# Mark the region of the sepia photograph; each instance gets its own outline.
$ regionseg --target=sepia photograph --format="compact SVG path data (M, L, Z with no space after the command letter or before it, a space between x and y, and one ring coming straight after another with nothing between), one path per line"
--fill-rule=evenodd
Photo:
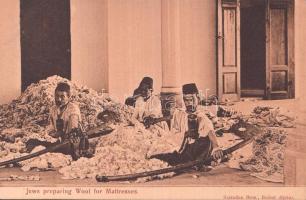
M0 0L0 153L0 199L186 199L229 200L306 200L306 82L306 0Z

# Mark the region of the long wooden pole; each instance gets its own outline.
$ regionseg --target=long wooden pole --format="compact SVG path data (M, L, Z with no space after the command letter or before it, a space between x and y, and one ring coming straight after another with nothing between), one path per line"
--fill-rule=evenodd
M4 166L15 163L30 159L44 154L49 152L53 152L58 149L59 149L68 145L70 145L70 142L68 141L64 141L64 142L52 145L52 146L47 147L44 149L28 155L13 159L2 162L0 162L0 166ZM96 138L105 135L109 134L114 130L109 128L102 130L96 129L93 131L89 131L90 133L88 136L89 139Z
M213 159L214 158L210 157L205 160L198 160L192 161L182 164L177 165L172 167L165 168L157 170L150 171L132 174L121 175L115 176L103 176L97 175L95 179L99 182L120 181L132 180L143 177L152 176L178 171L190 168L194 166L206 164L207 165L209 165ZM223 150L223 155L227 155L239 149L252 142L254 138L249 138L225 150Z

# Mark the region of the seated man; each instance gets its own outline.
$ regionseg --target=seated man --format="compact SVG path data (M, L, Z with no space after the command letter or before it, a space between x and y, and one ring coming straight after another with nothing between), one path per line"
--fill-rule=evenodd
M185 106L184 110L177 109L172 112L171 123L171 131L173 134L173 140L177 139L180 144L178 150L173 153L160 154L151 156L151 158L155 158L163 160L167 162L171 165L175 165L186 162L195 160L200 159L204 160L210 156L217 160L222 158L223 154L221 149L219 149L214 130L212 122L208 119L204 111L198 106L199 100L199 93L196 85L194 83L190 84L183 85L183 98Z
M125 105L131 106L135 107L136 101L139 98L137 97L146 96L147 91L143 90L142 86L146 85L152 88L150 89L153 89L153 79L150 77L144 77L140 83L138 87L138 88L135 89L133 93L133 96L129 97L125 100Z
M61 142L65 140L69 140L71 145L64 148L58 149L56 152L72 155L73 159L77 159L83 154L85 155L88 148L88 140L83 133L81 127L81 114L78 105L70 101L70 88L69 84L63 82L58 84L55 90L55 105L50 108L50 120L51 130L49 134L51 136L59 139L57 143ZM30 139L27 143L27 148L30 149L35 147L32 145L42 145L47 147L54 144L52 143L46 142Z
M54 106L50 108L50 122L53 129L53 131L51 131L49 135L53 137L59 138L61 140L67 139L69 135L69 134L73 129L77 129L80 128L81 120L81 114L78 105L70 101L70 86L66 83L59 83L56 88L55 91L55 104Z
M155 95L153 95L153 79L149 77L144 77L141 82L139 86L134 92L134 93L139 94L135 101L135 109L133 117L134 118L143 123L147 118L157 118L162 117L162 115L161 102L159 97ZM168 130L168 126L166 122L158 122L160 123L155 124L165 130Z

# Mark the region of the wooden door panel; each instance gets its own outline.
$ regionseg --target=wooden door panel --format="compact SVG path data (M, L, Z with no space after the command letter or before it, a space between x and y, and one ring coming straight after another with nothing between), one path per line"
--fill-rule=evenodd
M240 96L240 15L239 0L218 0L218 37L218 50L218 94L220 101L227 99L234 101L239 100Z
M287 14L286 8L273 8L272 7L270 16L271 20L271 31L270 35L271 39L271 64L274 65L287 65L287 25L286 27L287 22L286 18Z
M236 66L236 9L234 8L224 8L223 11L223 16L222 18L224 19L223 26L223 32L225 32L223 42L223 56L224 54L223 63L224 61L223 66Z
M266 97L269 99L275 99L294 98L294 49L293 42L294 44L293 29L293 1L289 0L267 0L266 23L266 87Z
M224 73L223 76L224 81L223 84L224 91L222 92L225 94L236 94L237 92L237 85L236 87L237 81L237 73L233 72L234 73Z
M273 71L271 74L272 83L271 87L273 92L286 92L287 88L286 86L288 83L287 84L288 75L287 70L282 70L284 71Z

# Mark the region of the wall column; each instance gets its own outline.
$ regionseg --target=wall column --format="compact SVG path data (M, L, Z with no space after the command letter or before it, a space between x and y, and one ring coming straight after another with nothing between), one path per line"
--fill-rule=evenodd
M1 90L0 95L0 104L8 103L19 96L21 92L21 70L20 35L20 0L0 0L0 17L2 20L0 24L0 50L1 54L0 59L0 75L1 73L0 86Z
M71 0L71 76L71 80L81 85L85 85L98 91L109 92L109 72L108 39L108 0L92 0L88 1L80 0Z
M174 102L178 104L180 103L178 100L181 89L180 58L180 0L161 0L161 13L162 35L161 39L162 43L162 82L161 97L164 115L170 114L167 111Z

